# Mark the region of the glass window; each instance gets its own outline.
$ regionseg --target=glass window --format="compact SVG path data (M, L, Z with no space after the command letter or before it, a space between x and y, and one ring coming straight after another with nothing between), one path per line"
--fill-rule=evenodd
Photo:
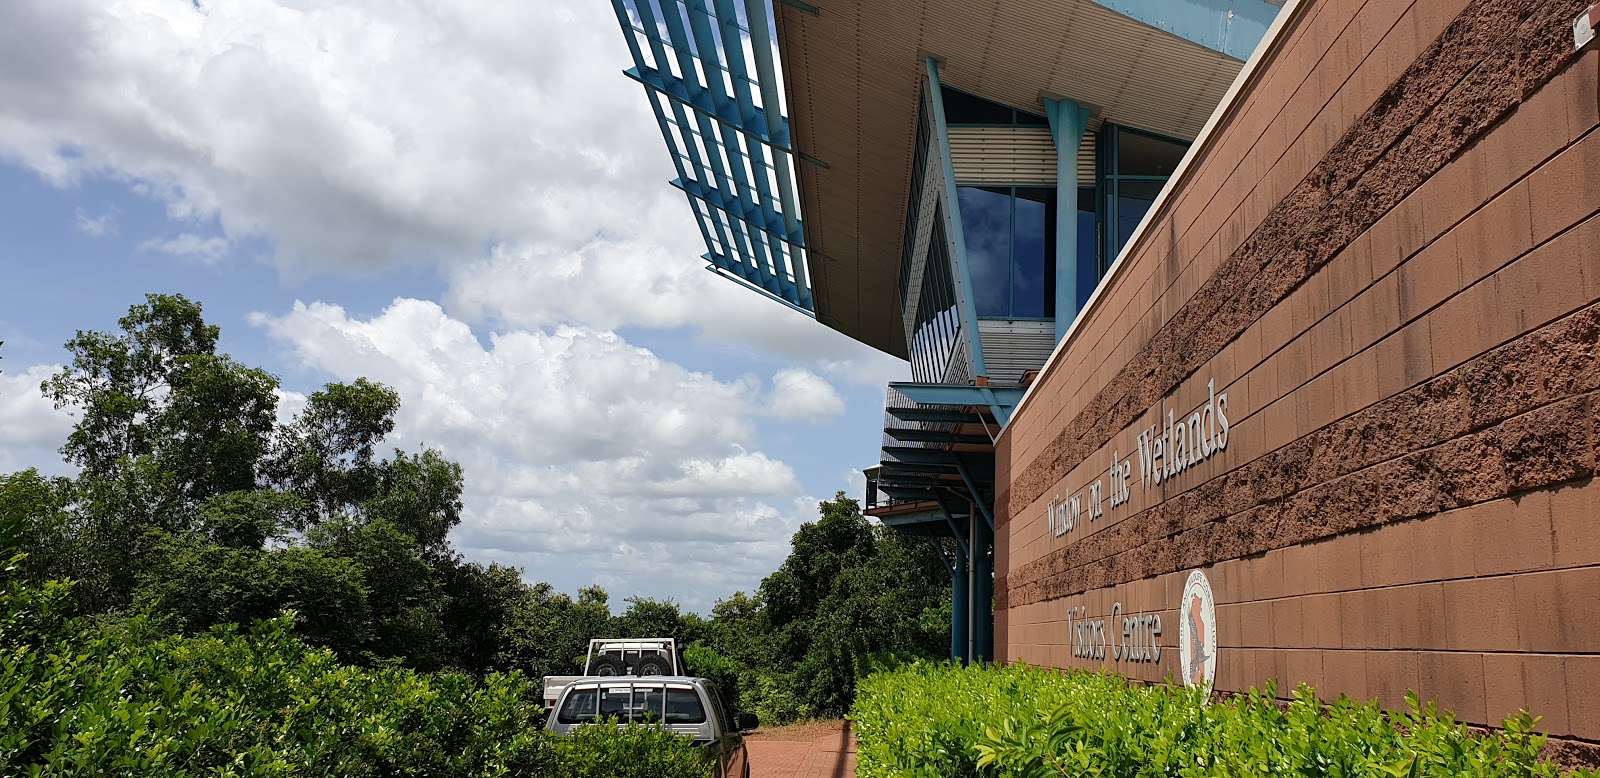
M958 187L958 197L966 247L966 257L977 316L991 318L1046 318L1054 315L1055 189L1045 187Z
M596 705L598 690L590 688L574 690L568 694L558 714L558 722L566 724L583 723L595 720L597 716Z
M1098 232L1098 216L1095 210L1096 191L1091 186L1078 189L1077 269L1079 274L1076 289L1076 310L1082 310L1105 270L1099 256L1100 238Z
M1006 317L1009 313L1009 293L1011 238L1011 212L1012 200L1009 188L974 187L959 187L958 199L964 236L969 275L971 279L977 315Z
M948 124L986 124L1009 125L1013 123L1013 108L947 87L941 87L940 93L945 113L945 119Z
M1016 190L1011 282L1011 302L1010 315L1017 317L1041 318L1046 316L1048 287L1052 287L1053 273L1047 271L1053 267L1053 241L1047 233L1053 225L1054 189L1020 187Z
M1118 128L1117 147L1117 175L1122 176L1144 176L1171 177L1189 145L1156 137L1124 128Z
M697 724L706 722L706 713L697 693L691 689L669 688L666 694L666 708L664 722L668 724Z
M1130 238L1134 230L1152 206L1164 183L1176 169L1188 147L1184 142L1157 136L1123 127L1108 125L1101 135L1102 200L1103 206L1101 272L1113 261Z
M942 85L940 93L945 112L946 123L951 125L1048 126L1048 119L1044 116L1017 109Z
M1117 196L1117 238L1119 247L1125 244L1154 201L1164 183L1160 181L1134 181L1119 181Z
M1036 126L1048 126L1048 119L1044 116L1034 114L1020 110L1016 111L1016 119L1015 123L1019 125Z

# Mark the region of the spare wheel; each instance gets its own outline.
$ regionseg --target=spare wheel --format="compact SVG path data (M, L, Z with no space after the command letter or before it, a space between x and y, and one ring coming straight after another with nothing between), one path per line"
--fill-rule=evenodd
M621 658L612 656L600 656L591 660L587 669L587 675L594 676L619 676L626 674L626 666Z
M657 653L645 653L638 660L634 668L635 674L639 676L660 675L670 675L672 671L672 666L669 659Z

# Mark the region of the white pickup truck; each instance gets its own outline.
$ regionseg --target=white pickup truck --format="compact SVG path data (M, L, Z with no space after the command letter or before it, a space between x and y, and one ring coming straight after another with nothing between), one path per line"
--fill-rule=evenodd
M683 671L674 638L631 638L627 639L594 639L590 641L584 665L585 674L571 676L561 675L545 676L544 681L543 699L545 709L553 709L563 688L568 684L586 678L632 675L647 676L682 675Z
M714 683L704 678L669 675L592 677L575 679L563 687L550 711L545 729L564 736L580 727L597 725L604 721L655 726L692 741L713 765L713 778L750 778L750 768L744 734L758 727L760 723L754 714L733 714Z

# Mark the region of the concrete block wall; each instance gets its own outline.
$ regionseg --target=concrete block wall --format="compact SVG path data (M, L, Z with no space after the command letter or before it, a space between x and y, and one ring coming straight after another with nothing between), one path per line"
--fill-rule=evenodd
M1406 688L1438 699L1467 722L1492 724L1519 707L1531 708L1554 735L1600 741L1600 503L1600 197L1600 53L1572 53L1570 26L1585 0L1317 0L1303 5L1235 105L998 442L996 652L1001 659L1090 668L1103 663L1070 655L1068 618L1165 611L1162 662L1103 662L1130 677L1155 681L1176 669L1177 599L1189 570L1206 570L1218 602L1218 689L1242 690L1274 677L1284 695L1298 683L1400 707ZM1135 460L1129 501L1056 537L1048 530L1047 506L1107 480L1111 462L1135 457L1138 432L1208 403L1208 384L1228 396L1228 448L1158 485L1142 483Z

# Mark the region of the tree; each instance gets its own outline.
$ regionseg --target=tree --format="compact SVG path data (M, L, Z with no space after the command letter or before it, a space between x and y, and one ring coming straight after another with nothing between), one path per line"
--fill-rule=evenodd
M940 657L948 649L948 625L933 618L949 599L948 576L931 547L872 523L860 513L859 503L840 492L833 499L819 504L819 521L803 525L791 539L792 552L779 569L762 582L760 589L774 664L786 674L801 716L841 716L853 701L856 678L883 657Z
M581 588L576 599L555 589L550 584L541 582L531 586L527 597L514 609L508 627L509 644L498 663L498 669L520 669L534 677L580 673L589 639L608 635L611 618L608 594L599 586Z
M314 641L362 662L398 659L419 667L441 666L448 646L462 644L443 635L447 585L467 578L445 575L459 566L447 534L461 520L462 469L433 448L377 456L401 403L397 392L365 378L324 386L290 424L276 422L278 379L217 352L220 329L204 321L201 306L180 295L151 294L128 311L114 332L79 332L67 344L69 365L40 386L59 408L73 407L80 416L61 453L81 469L77 478L51 482L25 471L0 483L0 511L27 516L40 552L34 555L41 570L78 579L72 595L87 612L104 614L136 606L184 631L275 616L282 609L297 610L302 631ZM487 629L483 621L457 623Z
M308 518L315 521L349 511L379 495L383 468L375 459L378 444L394 429L394 417L400 406L400 397L394 390L363 377L349 384L333 383L312 394L297 417L278 432L273 453L265 467L271 480L307 502Z
M75 407L81 415L61 452L68 461L80 466L84 477L109 482L124 481L141 461L153 461L168 477L176 496L191 505L217 494L254 487L257 463L275 426L277 380L263 371L246 367L215 351L220 329L203 321L200 305L180 295L151 294L118 322L122 333L80 332L65 345L72 357L69 366L41 384L41 390L58 408Z

